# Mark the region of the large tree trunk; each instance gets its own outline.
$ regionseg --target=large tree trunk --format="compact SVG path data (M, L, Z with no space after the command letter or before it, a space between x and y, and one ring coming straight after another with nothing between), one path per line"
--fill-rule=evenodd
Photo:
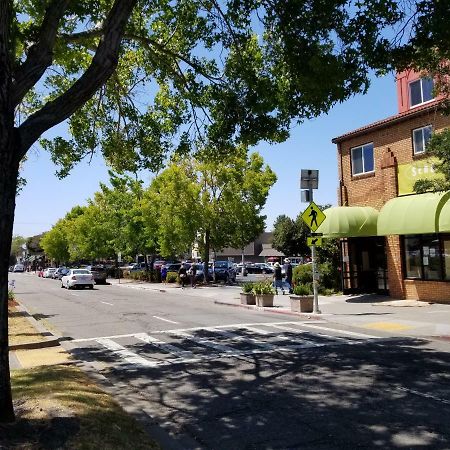
M0 422L9 422L14 421L14 414L12 400L10 380L9 357L8 330L8 268L11 245L14 218L16 189L19 165L14 156L14 129L12 123L8 131L4 118L0 116Z
M10 422L15 420L12 400L9 364L8 321L8 269L11 245L15 206L15 200L19 161L18 156L19 152L17 135L14 125L14 109L11 103L11 55L13 51L9 49L12 11L12 0L0 0L0 422Z

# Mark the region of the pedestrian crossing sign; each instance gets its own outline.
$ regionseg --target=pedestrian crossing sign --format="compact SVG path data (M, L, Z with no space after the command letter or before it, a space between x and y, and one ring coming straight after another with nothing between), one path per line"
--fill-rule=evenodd
M313 233L315 232L323 221L325 220L326 216L314 202L311 202L302 214L301 216L303 220Z
M323 246L322 245L322 237L312 236L311 237L307 237L307 245L310 246L314 245L317 247Z

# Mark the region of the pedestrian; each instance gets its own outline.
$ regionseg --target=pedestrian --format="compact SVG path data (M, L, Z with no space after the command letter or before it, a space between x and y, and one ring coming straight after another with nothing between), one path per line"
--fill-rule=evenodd
M293 269L289 258L287 258L284 260L285 266L284 265L285 273L285 281L288 286L289 293L292 293L292 285Z
M282 293L284 296L283 279L282 272L280 264L277 261L274 265L274 285L276 293L277 295L278 293L278 288L282 289Z
M182 290L183 289L184 289L187 277L187 272L186 267L184 263L182 263L180 269L178 270L178 274Z
M161 280L164 284L166 282L167 274L167 267L164 263L161 267Z
M189 271L191 283L191 287L194 288L196 288L196 279L197 267L195 263L192 263L190 268Z

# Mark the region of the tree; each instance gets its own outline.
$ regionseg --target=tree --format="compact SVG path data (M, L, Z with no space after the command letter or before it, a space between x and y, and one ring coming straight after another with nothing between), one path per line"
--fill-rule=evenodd
M274 223L273 240L272 244L274 248L282 252L286 255L292 256L297 255L309 255L310 251L306 243L306 239L309 233L309 230L303 221L300 214L295 221L285 215L279 215Z
M68 261L70 256L69 252L67 236L67 222L63 219L61 219L53 226L51 230L44 234L41 243L42 247L48 258L58 261L64 262Z
M22 246L26 243L26 239L22 236L14 236L12 240L11 249L11 253L15 258L15 260L17 260L17 256L22 254L23 251Z
M392 0L370 0L349 9L341 0L299 1L237 0L223 4L214 0L182 0L153 2L132 0L115 0L111 2L56 0L38 1L0 0L0 384L0 422L14 420L10 386L8 352L7 277L19 166L31 146L50 128L67 120L71 137L40 141L60 168L59 175L66 175L74 164L97 150L101 151L109 164L119 170L160 169L169 151L188 152L192 143L202 142L203 136L225 149L228 142L254 144L263 138L276 143L286 139L292 119L313 117L368 86L367 61L359 55L361 49L377 49L383 42L377 27L390 26L400 18Z
M442 176L435 179L420 179L415 182L414 187L415 192L422 193L429 191L434 191L434 192L450 190L450 129L445 129L438 133L432 135L432 136L426 147L427 155L436 157L438 161L433 164L435 171Z

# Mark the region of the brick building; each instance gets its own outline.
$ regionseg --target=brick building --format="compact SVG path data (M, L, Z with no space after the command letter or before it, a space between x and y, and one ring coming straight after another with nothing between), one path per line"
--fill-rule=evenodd
M426 144L432 133L450 127L450 117L441 114L440 98L433 98L433 81L428 78L422 78L416 73L408 71L397 75L398 114L355 130L333 139L333 143L337 144L339 180L338 196L339 206L326 211L327 218L317 231L322 232L324 236L341 238L343 292L370 292L389 293L390 297L450 302L450 193L434 194L415 194L413 188L416 179L433 178L438 176L434 171L432 158L427 157Z

